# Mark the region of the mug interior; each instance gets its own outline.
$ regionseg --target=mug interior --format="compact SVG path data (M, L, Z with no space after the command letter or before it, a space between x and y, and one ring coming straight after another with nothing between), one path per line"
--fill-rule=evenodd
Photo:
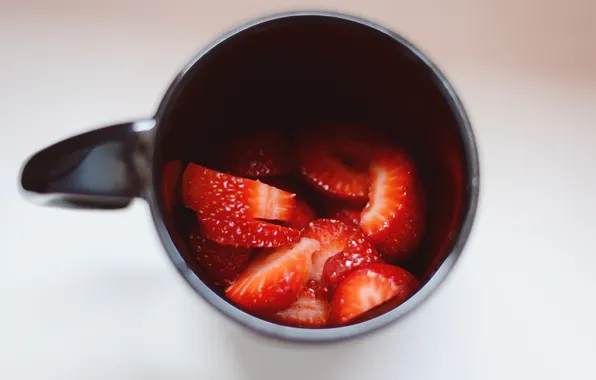
M153 176L158 189L163 166L170 160L182 160L184 166L191 161L217 170L222 144L232 136L242 136L269 129L280 131L291 137L304 128L331 123L366 125L383 130L394 144L403 147L412 155L420 170L421 179L428 194L427 231L415 259L403 265L418 277L422 285L429 281L451 252L462 231L462 224L472 205L471 175L476 158L464 126L466 122L449 87L418 52L406 42L381 30L347 19L318 15L296 15L258 23L230 36L209 49L194 62L180 78L159 113ZM179 205L171 215L163 215L164 224L185 264L220 297L223 293L213 286L188 248L186 239L196 219L192 212ZM382 314L396 306L389 303L371 313L368 317ZM159 211L164 213L163 200L158 195Z

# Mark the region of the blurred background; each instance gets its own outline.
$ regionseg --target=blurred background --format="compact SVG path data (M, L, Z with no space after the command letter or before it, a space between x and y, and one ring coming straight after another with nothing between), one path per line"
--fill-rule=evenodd
M319 1L90 0L86 1L0 0L0 234L3 244L0 268L0 379L218 379L360 379L367 376L377 379L526 379L596 379L593 361L596 354L596 239L596 181L593 168L596 161L596 1L517 0ZM261 15L296 9L322 9L350 13L383 24L411 40L442 69L458 91L473 122L481 156L481 201L475 228L460 263L436 295L406 319L373 336L330 346L298 346L270 341L246 332L214 311L182 281L160 247L145 203L137 201L128 209L112 212L65 210L35 207L22 199L16 187L20 166L27 156L52 142L106 124L151 116L173 77L203 46L227 30Z

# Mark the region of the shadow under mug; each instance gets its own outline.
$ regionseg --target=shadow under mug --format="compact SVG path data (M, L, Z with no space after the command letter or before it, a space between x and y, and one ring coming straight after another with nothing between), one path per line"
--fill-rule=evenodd
M148 201L158 234L172 262L193 289L219 311L246 327L269 336L294 341L319 342L351 338L380 328L401 318L425 300L440 284L456 262L470 234L479 197L479 168L478 155L471 125L453 88L435 65L408 41L383 27L355 17L330 12L294 12L269 16L249 23L223 36L208 46L187 65L170 86L153 118L106 127L64 140L33 155L24 166L21 175L21 185L26 194L34 195L51 204L75 207L123 208L136 196ZM342 327L319 329L304 329L273 324L248 314L232 305L210 283L186 245L186 236L196 217L180 206L167 213L161 190L163 166L172 159L215 167L220 142L230 136L254 133L259 130L275 128L291 136L304 127L326 123L360 124L383 129L392 140L407 149L417 163L428 194L427 230L416 259L404 265L421 280L422 287L409 300L398 306L390 302L372 311L368 320Z

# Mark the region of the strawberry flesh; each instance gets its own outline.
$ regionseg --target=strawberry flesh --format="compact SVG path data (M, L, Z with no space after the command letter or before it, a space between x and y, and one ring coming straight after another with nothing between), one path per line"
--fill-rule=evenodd
M383 263L375 263L359 268L347 275L337 287L330 302L330 309L329 324L334 325L343 325L372 309L377 307L392 299L397 299L400 304L408 299L418 287L418 283L415 277L407 271L399 267Z
M360 227L367 237L381 253L384 259L389 262L398 263L407 260L416 251L423 237L425 226L426 203L422 186L419 181L414 163L404 150L392 148L382 148L376 152L370 163L371 183L369 194L369 201L361 214Z
M300 231L296 229L258 220L222 220L214 218L199 218L205 237L221 245L240 247L268 248L281 246L294 243L300 240Z
M332 257L344 251L350 252L350 254L363 255L372 257L377 254L374 249L364 237L358 228L333 219L317 219L310 223L308 227L303 231L303 236L317 240L320 244L320 249L313 254L312 261L312 270L309 278L316 281L321 281L323 277L324 268L327 261Z
M293 169L290 145L288 141L282 134L274 132L262 132L251 136L234 140L230 142L222 149L224 165L230 172L238 176L255 178L289 173Z
M289 222L290 226L297 229L302 229L306 228L309 224L316 216L315 211L304 201L299 198L296 202L296 207L293 214L292 218Z
M341 221L349 225L360 226L361 209L347 207L338 211L333 215L333 219Z
M305 131L299 138L297 155L301 173L306 181L325 194L341 199L366 201L368 197L369 178L368 169L370 158L376 143L379 139L376 133L351 126L339 125L332 125Z
M382 262L382 259L370 242L359 231L351 240L343 252L337 254L327 260L324 265L322 276L322 284L329 294L333 293L337 285L351 272L359 268L372 263Z
M250 257L253 251L251 248L224 246L218 244L205 238L198 224L192 230L189 237L189 242L191 250L195 255L200 265L211 278L215 285L225 287L230 286L248 266Z
M294 194L281 190L258 181L243 178L218 172L196 164L190 163L184 172L182 186L184 206L197 212L200 218L212 217L213 218L234 220L257 219L289 221L292 217L296 203Z
M319 295L316 283L310 280L295 302L288 308L274 314L271 319L276 322L287 325L299 327L306 327L313 328L322 327L326 325L329 313L329 306L327 301Z
M295 228L302 229L309 225L307 224L316 217L316 213L309 203L305 201L303 197L296 195L296 206L292 215L292 217L289 221L289 226ZM263 181L269 185L290 193L298 194L301 189L300 183L296 183L295 179L289 176L271 176L263 179Z
M314 239L302 238L298 243L270 250L264 250L252 261L236 282L226 290L227 297L237 305L246 310L263 316L267 316L290 307L297 299L306 286L311 266L311 256L319 247L319 243Z
M354 229L339 221L331 219L318 219L311 222L308 227L304 230L303 235L305 237L317 240L321 247L313 254L312 261L312 270L309 277L317 282L321 279L325 262L331 257L343 251L347 246L350 238L354 232Z

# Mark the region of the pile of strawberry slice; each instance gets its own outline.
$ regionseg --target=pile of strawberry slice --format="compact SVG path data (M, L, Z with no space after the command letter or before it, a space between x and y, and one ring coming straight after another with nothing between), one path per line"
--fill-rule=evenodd
M350 126L333 125L305 130L293 145L282 133L264 132L230 142L222 151L221 172L190 162L182 173L179 161L165 165L163 197L168 212L177 201L196 213L197 221L189 237L189 246L200 264L216 285L223 288L228 299L238 307L254 315L280 324L310 328L335 327L365 319L368 311L391 300L396 305L405 301L418 289L417 278L399 266L415 254L424 232L426 208L423 188L411 157L402 149L388 145L382 135L369 129ZM172 181L181 174L181 191L177 195Z

